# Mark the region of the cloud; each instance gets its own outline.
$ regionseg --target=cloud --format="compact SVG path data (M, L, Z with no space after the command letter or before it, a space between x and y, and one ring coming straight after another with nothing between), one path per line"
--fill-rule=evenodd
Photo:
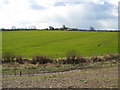
M64 24L70 27L86 28L90 28L88 27L93 26L97 29L117 29L117 17L116 16L112 14L112 7L114 6L108 3L100 4L93 3L91 2L87 3L85 3L77 4L78 5L72 4L73 5L70 4L64 7L57 8L55 9L54 7L54 11L58 12L53 16L55 17L48 20L52 20L57 23L59 22L62 26ZM114 27L111 23L111 22L114 23ZM105 24L101 24L105 22L107 23ZM59 12L56 11L58 10ZM115 21L116 21L116 22L112 22Z
M0 0L0 8L1 8L7 5L8 3L9 5L9 1L7 0Z
M32 9L37 10L43 10L47 8L43 6L45 5L39 4L35 1L33 0L29 0L31 1L28 1L30 5L28 6Z
M37 4L32 4L30 7L33 9L38 10L42 10L46 9L46 8Z
M118 15L117 10L118 7L116 3L118 2L118 0L114 0L116 1L114 3L113 0L108 0L106 3L105 0L64 0L1 0L0 3L0 12L2 13L0 16L0 28L4 27L5 28L10 28L13 26L20 27L24 27L35 26L38 28L46 28L50 26L57 27L62 27L62 25L65 25L69 27L85 28L89 29L90 26L94 26L97 29L117 29L117 24L118 26L117 19Z
M56 6L65 6L65 3L63 2L57 2L53 5Z

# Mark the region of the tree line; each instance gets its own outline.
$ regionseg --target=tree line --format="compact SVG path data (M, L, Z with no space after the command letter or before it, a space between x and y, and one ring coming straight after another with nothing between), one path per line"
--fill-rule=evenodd
M28 28L17 28L14 26L13 25L11 29L9 29L1 28L0 31L23 31L36 30L57 30L70 31L99 31L112 32L119 32L120 30L97 30L93 27L91 25L89 29L85 29L71 28L67 27L64 25L60 28L54 28L53 26L49 26L49 28L39 29L38 29L34 26L32 26Z

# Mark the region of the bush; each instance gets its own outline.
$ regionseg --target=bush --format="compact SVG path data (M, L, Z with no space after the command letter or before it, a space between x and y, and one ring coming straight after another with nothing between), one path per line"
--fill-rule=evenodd
M32 64L37 64L37 63L41 64L52 63L54 61L50 58L45 56L34 56L31 61Z
M99 56L92 56L91 59L93 62L99 62L105 60Z
M72 50L70 51L66 54L66 59L67 57L66 62L67 64L71 64L75 63L76 51Z
M14 62L15 56L13 53L7 52L5 53L4 53L2 57L3 59L2 63L3 61L3 63Z
M55 59L53 60L52 61L53 64L57 64L59 62Z
M104 56L104 59L107 60L115 59L115 60L120 58L120 55L118 54L108 54Z
M71 50L72 51L68 51L66 54L66 57L69 58L73 59L77 56L77 52L75 50Z
M120 58L120 55L118 54L107 54L103 56L92 56L91 59L93 62L97 62L110 60L116 60Z
M58 62L56 63L61 64L67 64L67 62L66 58L62 58L58 59Z
M23 56L17 56L16 58L16 62L18 62L20 64L24 64L22 57Z
M81 63L86 62L86 58L82 56L77 56L79 57L71 57L67 58L66 62L67 60L67 64L77 64Z
M86 58L82 56L78 56L78 58L77 56L75 62L76 60L76 64L77 64L81 63L86 62L87 59Z
M86 62L86 58L81 56L77 56L79 57L71 57L58 59L58 63L61 64L77 64L81 63Z
M72 64L75 63L75 57L68 57L66 60L67 65L68 64Z

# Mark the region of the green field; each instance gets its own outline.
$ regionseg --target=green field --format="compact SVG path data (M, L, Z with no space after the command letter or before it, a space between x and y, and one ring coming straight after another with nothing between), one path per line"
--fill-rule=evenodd
M118 33L116 32L105 32L81 31L3 31L2 34L2 41L3 39L2 46L3 44L2 48L3 54L7 52L11 52L15 54L20 55L27 58L31 58L34 55L39 55L37 54L50 56L56 58L65 56L67 52L74 51L78 53L80 55L88 56L95 55L102 55L108 53L118 53Z

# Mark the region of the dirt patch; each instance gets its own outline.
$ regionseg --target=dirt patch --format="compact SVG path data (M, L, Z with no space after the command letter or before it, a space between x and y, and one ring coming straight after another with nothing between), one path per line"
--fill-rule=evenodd
M88 69L82 70L79 72L69 72L65 73L51 74L36 76L22 76L20 77L21 76L13 77L3 77L3 82L2 87L5 88L35 88L35 87L38 88L117 88L118 86L118 69L117 64L116 66L107 68L92 69Z

